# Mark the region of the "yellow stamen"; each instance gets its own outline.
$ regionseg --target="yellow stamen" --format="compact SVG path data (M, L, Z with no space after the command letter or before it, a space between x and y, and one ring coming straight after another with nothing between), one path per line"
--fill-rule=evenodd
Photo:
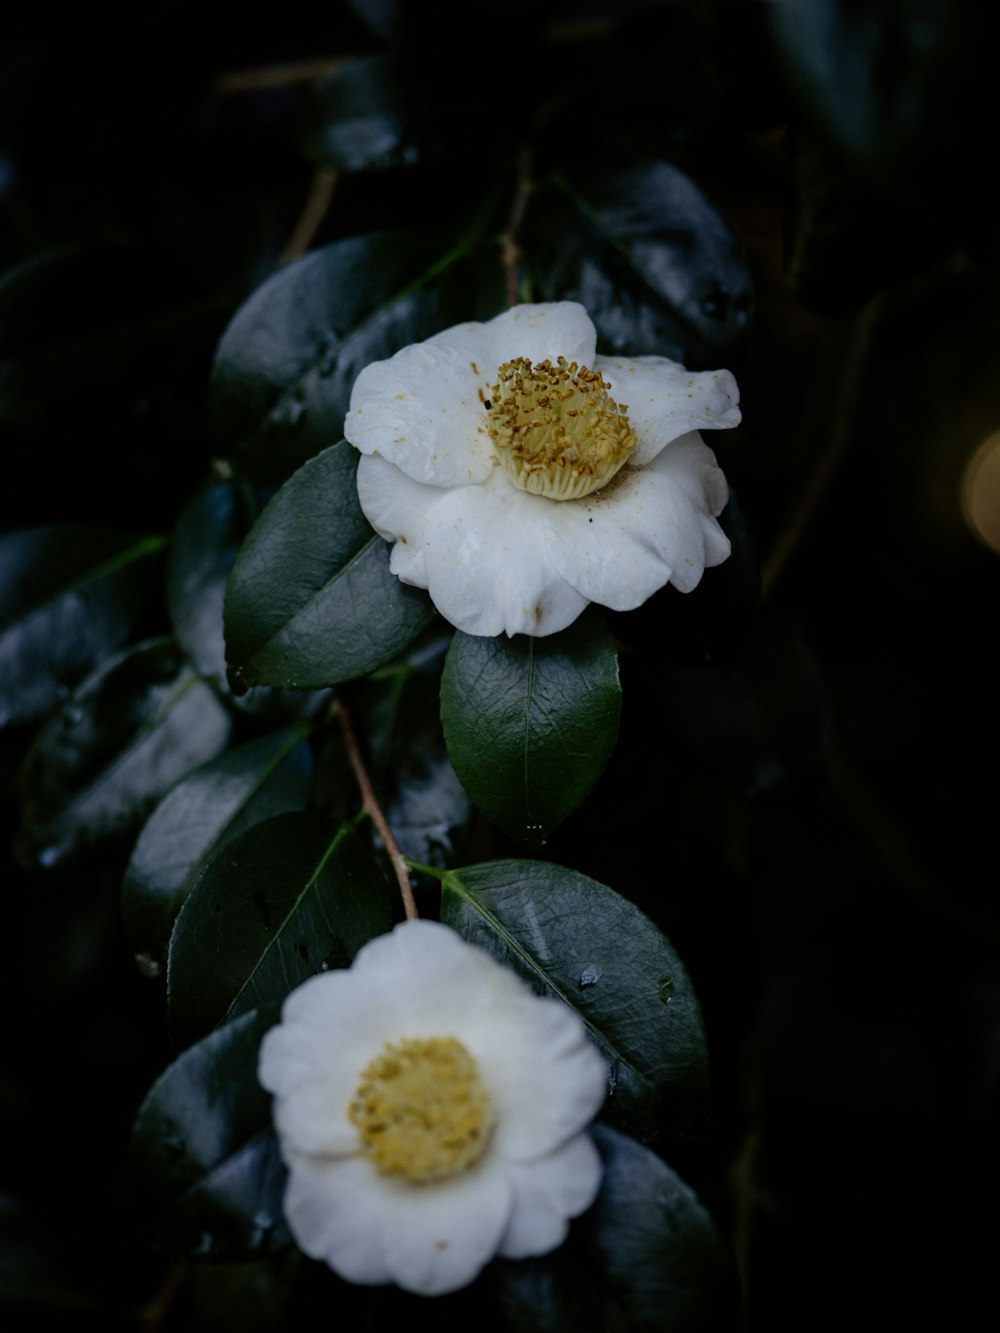
M362 1151L382 1174L401 1177L415 1184L425 1184L454 1176L474 1165L486 1150L495 1119L488 1091L482 1083L475 1060L461 1042L455 1037L435 1037L387 1043L362 1072L359 1086L348 1108L349 1118L358 1130Z
M579 499L604 486L626 462L636 443L636 435L627 417L627 406L616 404L608 394L610 386L599 373L560 356L555 367L548 359L536 365L521 356L499 366L488 409L489 431L501 464L514 483L522 489L557 500Z

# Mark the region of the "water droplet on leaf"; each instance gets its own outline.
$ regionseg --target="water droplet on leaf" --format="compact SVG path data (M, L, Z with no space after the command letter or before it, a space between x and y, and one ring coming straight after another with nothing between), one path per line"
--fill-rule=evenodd
M602 969L595 964L589 964L581 973L578 984L581 989L595 985L602 975Z

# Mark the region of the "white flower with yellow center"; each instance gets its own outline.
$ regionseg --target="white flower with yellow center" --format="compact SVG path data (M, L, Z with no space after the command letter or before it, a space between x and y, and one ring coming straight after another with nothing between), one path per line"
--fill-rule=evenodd
M443 924L409 921L361 948L350 969L318 974L286 999L280 1024L265 1036L260 1052L259 1081L275 1095L274 1121L289 1176L284 1203L287 1222L300 1248L351 1282L395 1284L420 1294L442 1294L468 1284L494 1255L518 1258L546 1253L564 1241L570 1219L585 1210L596 1196L602 1169L587 1127L606 1095L606 1067L576 1014L560 1001L538 997L517 977Z
M437 609L455 626L473 635L548 635L567 627L591 601L619 611L635 609L668 582L685 593L697 585L705 568L725 561L731 547L716 519L729 498L725 478L698 431L736 426L740 419L735 381L728 371L694 373L663 357L620 358L597 355L595 328L581 305L565 302L517 306L488 322L461 324L363 369L354 386L344 435L361 453L357 489L364 514L379 534L392 543L391 569L403 582L427 589Z

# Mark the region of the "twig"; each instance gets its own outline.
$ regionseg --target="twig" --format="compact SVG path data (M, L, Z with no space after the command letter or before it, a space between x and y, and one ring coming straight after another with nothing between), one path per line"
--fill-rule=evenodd
M328 74L334 73L350 64L356 57L348 55L340 55L278 64L267 66L232 70L221 73L215 81L215 91L223 96L286 87L308 82Z
M178 1258L169 1263L165 1269L158 1287L141 1312L139 1319L139 1324L144 1333L156 1333L164 1324L186 1275L187 1264Z
M313 241L329 209L337 179L336 170L319 166L314 173L306 200L289 240L279 259L279 264L284 264L306 253Z
M502 238L502 260L505 276L505 292L507 308L511 308L518 304L518 263L520 252L516 238L522 223L532 188L532 169L533 153L530 146L524 146L519 153L516 186L508 222Z
M338 717L346 751L362 796L364 809L373 822L381 838L397 879L403 903L405 915L409 919L418 919L418 913L405 859L388 825L386 818L376 797L359 749L348 710L339 696L335 695L331 707Z

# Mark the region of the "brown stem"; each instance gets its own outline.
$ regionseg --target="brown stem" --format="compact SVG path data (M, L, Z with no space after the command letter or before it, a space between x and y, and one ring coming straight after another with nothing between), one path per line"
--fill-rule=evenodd
M337 173L329 168L319 167L314 173L306 200L287 245L279 258L279 264L284 264L306 253L313 241L329 209L337 179Z
M532 149L528 145L519 151L516 187L507 226L502 237L502 260L505 276L505 292L507 308L511 308L518 304L518 264L520 253L516 238L523 220L532 187Z
M373 822L381 838L397 879L407 919L418 919L418 913L405 859L390 829L386 818L376 797L359 749L349 712L341 698L335 694L331 707L338 717L346 751L362 796L364 809Z

